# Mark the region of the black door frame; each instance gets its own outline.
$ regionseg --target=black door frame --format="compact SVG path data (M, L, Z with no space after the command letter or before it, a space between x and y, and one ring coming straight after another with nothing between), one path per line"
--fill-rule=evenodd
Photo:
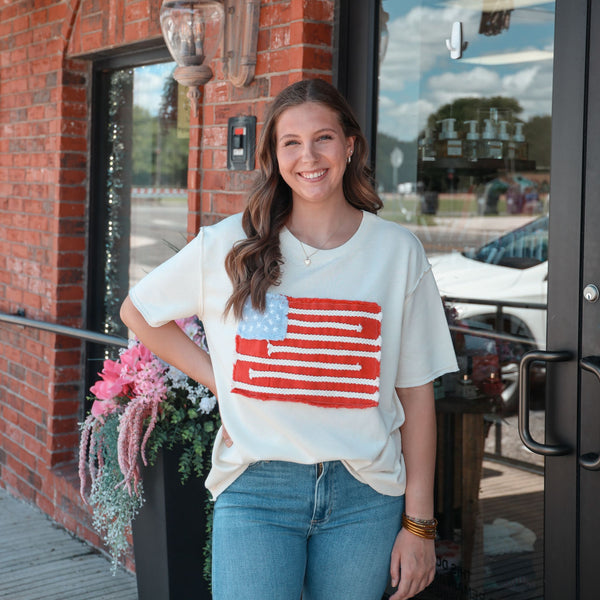
M565 443L573 450L567 455L547 458L545 473L545 600L590 599L598 597L594 584L597 568L595 546L600 534L600 519L593 519L600 495L600 474L580 469L578 463L582 439L585 451L600 451L600 404L597 400L600 383L590 375L580 378L579 360L582 356L582 292L584 281L600 283L600 261L592 259L600 255L600 210L592 217L591 210L600 188L600 137L600 78L588 74L600 72L600 35L590 40L590 32L600 29L600 8L595 0L556 0L552 128L552 171L548 290L548 327L547 350L570 350L574 359L548 366L548 390L546 424L546 444ZM350 101L368 138L374 164L378 89L378 20L380 0L339 0L340 45L337 69L337 85ZM583 340L583 348L587 354L600 355L600 337L591 325ZM583 315L600 322L599 303L584 307ZM580 402L581 379L588 398L596 398L597 408ZM587 411L586 419L581 419L581 407ZM581 482L589 483L580 495ZM584 250L589 258L583 262ZM580 526L581 513L585 524Z
M581 308L580 345L581 357L600 356L600 304L588 302L582 298L582 289L590 283L600 286L600 204L599 200L600 182L600 142L598 135L600 124L600 82L597 75L600 68L600 37L597 32L600 25L600 3L596 0L591 0L588 5L589 15L589 31L587 111L584 183L585 189L582 213L583 257L579 289ZM580 467L579 503L580 511L580 532L578 540L578 562L580 573L580 597L584 600L591 600L598 597L597 541L600 535L600 519L598 515L598 500L600 496L600 472ZM600 381L597 377L582 370L580 374L581 386L579 443L576 456L583 456L589 460L597 460L600 453Z

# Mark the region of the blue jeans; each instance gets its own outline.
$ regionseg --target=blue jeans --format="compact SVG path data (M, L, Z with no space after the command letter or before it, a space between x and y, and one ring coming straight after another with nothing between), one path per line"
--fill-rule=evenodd
M274 461L262 461L252 465L216 499L214 514L213 545L213 600L301 600L324 600L380 600L387 586L391 549L400 528L405 496L394 497L382 495L354 478L340 462L329 462L311 465Z

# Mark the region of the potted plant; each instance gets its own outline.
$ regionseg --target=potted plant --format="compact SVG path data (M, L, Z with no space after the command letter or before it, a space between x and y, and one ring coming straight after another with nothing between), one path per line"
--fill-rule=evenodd
M215 397L209 390L159 359L137 340L131 340L127 349L123 349L116 360L105 359L99 381L90 388L92 407L82 426L79 456L80 491L83 499L92 506L94 527L101 533L111 556L113 573L130 546L130 536L133 531L134 549L139 596L145 600L189 597L210 599L210 537L212 521L211 502L203 482L210 462L210 453L220 421ZM178 321L179 326L198 344L206 350L204 331L197 318Z

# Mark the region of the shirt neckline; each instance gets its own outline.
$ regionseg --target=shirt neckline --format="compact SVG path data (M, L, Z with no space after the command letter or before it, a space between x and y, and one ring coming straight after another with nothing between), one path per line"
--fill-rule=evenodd
M295 254L305 257L302 247L310 254L312 251L311 261L319 261L325 258L329 259L338 254L345 252L353 246L357 244L367 226L367 222L375 215L365 211L361 211L362 215L361 221L355 232L342 244L334 248L326 249L320 249L300 241L285 225L282 230L283 236L288 238L288 242L292 245L292 249ZM293 250L294 247L298 250Z

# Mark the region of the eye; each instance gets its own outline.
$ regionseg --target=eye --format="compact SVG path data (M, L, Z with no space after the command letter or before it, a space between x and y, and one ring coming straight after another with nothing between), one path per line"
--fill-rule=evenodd
M317 139L320 141L325 140L323 141L328 141L333 139L333 136L330 134L323 134Z
M283 147L286 147L298 144L299 143L295 140L287 140L283 142Z

